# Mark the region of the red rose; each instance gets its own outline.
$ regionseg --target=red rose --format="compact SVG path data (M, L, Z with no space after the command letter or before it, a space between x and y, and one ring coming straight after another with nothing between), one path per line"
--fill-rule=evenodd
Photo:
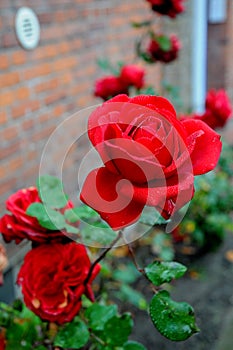
M145 70L139 66L137 65L126 65L122 67L120 75L120 79L123 83L124 85L129 86L134 86L138 89L140 89L144 86L144 82Z
M41 202L37 189L34 186L29 188L20 190L13 194L9 197L6 203L6 208L12 215L6 214L0 219L0 231L2 234L4 239L7 243L13 240L18 244L24 239L27 239L37 243L44 243L52 240L55 241L60 241L67 240L67 237L60 231L55 231L49 230L43 227L39 224L37 219L26 214L27 208L33 203L37 202ZM74 207L70 201L67 205L70 207Z
M101 157L105 166L91 171L84 183L81 193L81 200L99 212L102 218L107 221L113 229L119 229L135 222L139 217L145 205L152 206L159 210L162 216L167 218L191 199L193 195L193 175L203 174L213 169L218 161L221 149L220 136L205 124L197 120L186 120L182 122L177 119L175 110L168 100L161 97L143 95L130 98L125 95L120 95L105 103L94 111L90 116L88 126L89 138Z
M106 100L119 94L125 93L127 94L128 93L128 89L119 78L120 77L112 76L106 76L106 77L98 79L95 84L94 96L104 99L102 100Z
M172 18L174 18L185 10L183 4L185 0L147 0L151 5L152 6L152 10L159 13L163 15L166 15Z
M94 296L91 287L91 283L98 273L100 269L100 265L96 265L90 278L87 284L85 283L91 264L85 248L83 245L72 242L67 244L56 243L52 245L44 244L32 249L25 257L24 262L19 272L17 282L21 286L25 304L30 309L43 320L54 322L61 324L69 322L76 316L80 309L81 305L81 295L86 294L93 302Z
M204 114L196 117L196 118L201 120L208 124L208 125L214 129L219 127L223 127L231 116L232 112L232 108L231 103L227 94L225 90L221 90L217 91L213 89L208 91L206 98L206 110Z
M170 38L164 36L163 34L152 39L149 44L147 51L152 61L156 62L157 61L168 63L176 59L178 56L179 51L181 47L181 44L179 40L176 35L171 35ZM169 40L170 40L170 44L168 48L165 49L161 44L161 39L165 38L167 42Z

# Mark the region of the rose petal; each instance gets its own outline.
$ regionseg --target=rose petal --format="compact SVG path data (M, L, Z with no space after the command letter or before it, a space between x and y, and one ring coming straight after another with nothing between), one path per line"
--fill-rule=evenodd
M196 135L194 142L194 146L192 146L193 149L191 153L191 157L193 168L194 175L198 175L203 174L209 171L213 170L217 163L221 152L222 144L220 140L220 135L218 134L206 124L199 120L189 119L191 120L187 120L181 121L190 137L193 143L192 135Z
M90 172L86 179L81 192L80 199L85 203L97 211L104 220L115 230L117 230L121 228L134 223L139 217L145 204L145 203L134 202L134 196L133 187L131 183L123 178L108 171L107 168L99 168ZM128 193L128 197L121 196L121 186L127 186Z

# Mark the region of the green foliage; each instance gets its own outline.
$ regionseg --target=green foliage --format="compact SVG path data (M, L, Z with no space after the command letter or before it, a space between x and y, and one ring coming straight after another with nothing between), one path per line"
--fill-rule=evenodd
M40 225L50 230L61 230L65 228L66 224L66 222L63 215L59 212L53 209L46 207L41 203L37 202L38 203L33 203L28 207L26 212L28 216L36 217Z
M108 59L104 58L103 59L99 59L97 60L97 64L103 71L107 71L112 74L116 76L119 76L121 67L122 66L122 62L118 62L118 64L116 66L112 65Z
M123 301L128 303L129 302L136 307L141 310L147 310L148 305L146 300L142 293L141 293L134 288L130 286L127 284L122 284L120 287L119 291L116 291L115 296L119 298L119 300Z
M103 331L105 323L114 316L118 315L117 314L117 307L115 304L111 305L102 305L95 303L89 307L85 312L85 317L88 319L89 323L88 323L90 328L94 331Z
M15 309L11 306L1 303L0 306L0 326L6 328L6 335L5 335L7 343L6 350L18 349L21 350L25 349L27 350L31 350L36 341L40 341L40 335L38 331L38 327L42 325L41 320L23 304L21 304L21 311Z
M141 344L137 342L132 341L128 341L128 342L124 344L123 349L124 350L146 350L146 348Z
M224 238L226 230L233 231L233 227L232 220L229 213L233 210L233 189L229 175L222 171L213 171L204 175L197 177L195 181L195 187L196 189L195 194L191 202L186 216L179 226L179 232L184 241L195 246L203 251L214 250L217 248ZM230 162L228 159L225 163Z
M39 177L37 181L37 188L39 192L39 195L43 203L47 205L48 207L53 208L59 209L64 208L67 204L67 196L65 195L62 183L59 179L53 176L47 175L42 175L44 176Z
M61 327L55 337L54 341L54 345L59 347L66 348L80 349L81 348L88 342L89 338L89 332L87 326L79 317L75 317L75 318L72 322L68 323Z
M164 283L168 283L175 279L179 278L183 276L187 269L185 266L177 262L172 261L170 262L164 262L156 261L146 266L145 271L146 275L148 278L154 285L159 286Z
M168 52L171 48L171 41L169 37L165 35L160 35L162 36L156 36L156 40L158 43L160 47L163 51Z
M167 234L161 231L156 231L151 243L153 251L157 254L160 259L164 261L171 261L174 257L175 253L174 252L174 248L172 242L171 235L169 234Z
M139 22L133 21L132 20L131 24L133 28L138 28L147 27L151 25L152 23L152 21L148 20L146 21Z
M163 290L157 293L153 298L150 304L150 315L153 323L159 332L164 336L169 339L173 341L181 341L185 340L195 333L199 331L195 324L195 320L193 308L188 304L184 302L180 302L178 303L172 300L168 292Z

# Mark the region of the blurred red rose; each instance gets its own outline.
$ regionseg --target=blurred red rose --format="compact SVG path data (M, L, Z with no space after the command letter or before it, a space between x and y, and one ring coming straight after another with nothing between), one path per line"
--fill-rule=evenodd
M111 100L107 101L90 115L88 125L88 135L93 145L100 155L105 166L91 171L85 180L80 196L82 201L96 210L101 216L114 229L119 229L137 221L145 205L154 206L160 213L166 219L192 199L194 187L193 182L193 176L205 173L213 169L217 163L221 150L220 136L204 123L198 120L186 120L182 122L177 119L175 110L168 100L162 97L143 95L130 98L125 95L119 95Z
M44 244L32 249L25 257L24 262L19 272L17 282L21 286L25 304L30 309L43 320L54 322L58 324L69 322L76 316L80 309L81 305L81 296L84 294L93 301L94 295L90 285L100 270L100 265L96 265L88 282L84 283L87 277L90 269L91 263L87 253L86 249L83 245L72 242L73 243L62 244L58 243L52 244Z
M96 80L95 85L94 95L103 99L103 100L107 100L110 98L123 93L128 93L128 87L124 85L124 83L118 78L120 77L112 76L107 76Z
M183 12L184 12L185 8L184 8L183 4L185 0L147 0L151 5L152 6L152 10L159 13L163 15L166 15L172 18L174 18L179 14Z
M151 40L147 49L147 53L148 53L152 61L156 62L157 61L168 63L176 59L178 56L179 51L181 47L181 43L176 35L171 35L170 38L163 35L158 35L160 36L155 37ZM166 41L166 46L164 47L162 43L163 43L165 39Z
M0 231L2 234L4 239L7 243L15 239L16 244L20 243L23 239L27 239L33 242L38 243L42 243L52 241L60 241L67 240L67 237L60 231L55 231L49 230L43 227L39 224L37 219L26 214L27 208L33 203L37 202L41 202L40 198L38 194L38 190L34 187L29 188L20 190L13 194L9 197L6 203L6 207L11 215L5 214L0 220ZM71 202L68 202L67 207L71 208L73 206Z
M196 118L201 120L208 124L208 125L214 129L221 127L223 127L231 116L232 114L232 106L228 96L225 90L219 90L217 91L213 89L212 89L208 91L206 98L206 105L205 103L206 110L204 114L197 116L196 117Z
M134 64L130 65L126 65L122 67L120 75L120 79L126 87L127 86L133 86L137 88L137 89L141 89L144 85L144 82L145 70L141 67L137 65L132 65Z

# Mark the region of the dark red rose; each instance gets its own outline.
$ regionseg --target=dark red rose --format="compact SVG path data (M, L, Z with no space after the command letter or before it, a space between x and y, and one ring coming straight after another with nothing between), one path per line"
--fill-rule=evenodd
M103 99L103 100L107 100L110 98L123 93L128 93L128 87L124 85L122 81L118 77L114 76L108 76L101 78L96 81L95 86L94 95Z
M2 234L4 239L7 243L15 239L16 244L20 243L23 239L27 239L33 242L38 243L44 243L50 241L61 241L69 239L60 231L55 231L49 230L41 226L36 218L27 215L26 212L27 208L33 203L37 202L41 202L37 189L34 187L29 188L20 190L13 194L9 197L6 203L6 207L11 215L5 214L0 220L0 231ZM73 206L71 202L68 202L67 207L72 208Z
M232 114L232 108L231 103L227 94L225 90L221 90L217 91L213 89L208 91L206 98L206 105L205 103L206 110L203 115L196 116L196 118L201 120L208 124L211 128L215 129L221 127L223 127L231 116Z
M73 243L63 244L58 243L52 244L44 244L32 249L25 257L24 262L19 272L17 282L21 286L25 304L30 309L43 320L54 322L61 324L69 322L76 316L80 309L81 305L81 296L84 294L93 301L94 297L91 287L92 282L100 270L100 265L96 265L89 281L85 283L91 264L85 248L83 245L72 242Z
M184 8L183 4L185 0L147 0L151 5L152 6L152 10L159 13L163 15L166 15L172 18L174 18L179 14L183 12L184 12L185 8Z
M179 51L181 47L181 44L179 40L176 35L171 35L170 38L163 36L165 35L159 35L161 36L154 37L150 42L147 51L152 61L156 62L157 61L168 63L176 59L178 56ZM163 42L164 37L167 43L171 42L170 43L169 47L165 49L161 43L161 38Z
M170 102L162 97L143 95L130 98L125 95L119 95L98 108L90 115L88 125L88 134L91 141L103 160L104 166L90 172L85 181L81 193L81 200L91 207L98 211L102 218L107 221L113 229L119 229L137 221L145 205L156 207L163 217L168 218L192 198L194 189L193 182L193 176L205 173L213 169L217 163L221 150L220 136L204 123L198 120L186 120L182 122L176 118L176 113Z
M133 86L137 88L137 89L141 89L144 85L144 81L145 71L144 69L137 65L126 65L122 67L120 75L120 79L126 87L127 86Z

